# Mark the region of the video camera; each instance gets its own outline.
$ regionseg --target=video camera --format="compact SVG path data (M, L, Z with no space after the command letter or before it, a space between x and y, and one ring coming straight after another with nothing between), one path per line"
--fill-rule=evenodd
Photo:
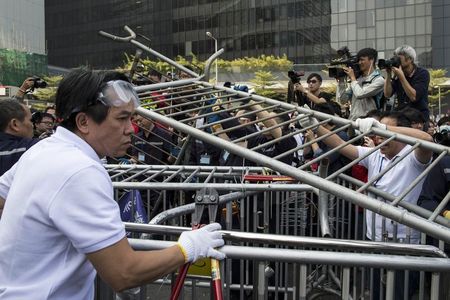
M345 46L337 50L338 58L331 60L330 65L328 67L329 77L336 78L343 78L347 76L342 67L349 67L353 69L356 78L360 77L360 67L358 61L357 55L351 55L351 54L347 46Z
M37 88L46 88L48 84L47 83L47 82L43 80L39 77L35 76L34 75L32 79L33 81L33 87L32 85L31 90L33 90Z
M299 83L301 78L301 77L305 75L305 72L303 71L297 71L292 70L288 71L288 76L292 82L294 84Z
M379 59L378 62L378 68L381 69L389 69L393 67L397 67L398 68L401 64L400 58L398 56L394 56L391 58L386 60L384 59Z
M433 136L433 140L435 143L447 146L450 146L450 125L442 125L439 127L439 131L434 134Z

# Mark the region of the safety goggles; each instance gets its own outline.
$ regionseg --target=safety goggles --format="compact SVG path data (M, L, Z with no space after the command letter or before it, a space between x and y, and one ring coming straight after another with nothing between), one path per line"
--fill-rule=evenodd
M140 105L140 101L138 96L133 87L130 83L122 80L116 80L114 81L110 81L106 83L106 85L99 94L98 100L106 106L113 107L117 107L125 105L133 101L134 107L138 107Z
M125 105L129 103L129 102L133 102L135 108L140 106L140 101L138 96L134 89L132 84L126 81L120 80L116 80L107 82L105 86L99 94L99 96L92 102L87 104L87 106L82 106L74 108L67 116L61 116L61 118L65 119L69 117L75 113L82 111L88 107L96 104L100 102L104 105L110 107L117 107Z

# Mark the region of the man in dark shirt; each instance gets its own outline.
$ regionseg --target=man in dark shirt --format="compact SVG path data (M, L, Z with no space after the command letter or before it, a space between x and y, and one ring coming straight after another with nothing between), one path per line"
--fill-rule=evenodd
M416 51L410 46L404 45L397 48L393 53L400 58L401 65L398 67L393 67L385 70L387 74L384 87L384 95L388 98L395 94L397 95L397 105L396 109L400 110L406 107L410 107L419 110L423 115L426 121L424 128L425 132L427 130L429 121L428 96L428 88L430 80L429 72L425 69L417 66L415 62L416 58ZM392 72L396 76L393 78Z
M328 175L332 174L346 165L351 162L351 161L337 151L327 156L329 161L328 170ZM304 152L305 159L314 159L329 151L334 148L329 146L324 142L320 141L318 142L314 142L311 146L311 151L308 153ZM316 106L314 110L331 115L335 115L335 110L329 103L325 103ZM348 135L345 129L336 133L343 141L348 141L349 139ZM332 131L339 127L331 121L323 125L327 130ZM312 141L316 138L312 131L308 131L306 135L305 135L308 142Z
M307 78L307 83L309 87L305 88L299 83L294 84L293 87L297 104L300 106L307 104L310 108L314 108L316 105L329 102L331 101L333 96L331 94L321 91L322 78L319 74L315 73L311 73Z
M2 175L14 165L18 161L22 154L38 141L37 139L32 139L33 135L33 125L31 121L31 113L29 108L24 104L12 99L0 100L0 175Z
M418 201L418 205L432 211L434 211L450 190L450 157L448 154L436 164L427 176L423 185L421 193ZM450 119L447 117L440 120L438 124L439 128L440 139L433 138L436 140L442 145L450 147ZM450 201L445 207L444 211L450 211Z
M132 142L133 146L132 154L135 160L142 162L148 165L161 165L170 163L171 143L171 136L167 129L155 125L152 120L139 116L136 121L141 128L140 132L134 137Z
M247 136L252 136L239 143L243 147L251 149L267 143L276 139L279 139L289 133L288 124L281 127L276 125L289 121L289 116L280 112L270 112L263 110L261 105L251 100L252 105L249 110L241 110L236 113L237 120L233 119L234 123L230 121L223 123L224 129L232 128L241 125L246 125L246 126L238 128L227 133L229 140L233 140ZM254 151L273 158L295 148L297 144L294 138L290 136L282 140L273 142L263 147L260 147ZM220 164L227 166L252 166L256 163L248 161L237 155L231 154L224 150L221 155ZM294 152L282 156L278 160L291 166L294 159ZM257 119L261 120L262 130L266 128L272 129L256 135L254 135L258 130L253 123Z

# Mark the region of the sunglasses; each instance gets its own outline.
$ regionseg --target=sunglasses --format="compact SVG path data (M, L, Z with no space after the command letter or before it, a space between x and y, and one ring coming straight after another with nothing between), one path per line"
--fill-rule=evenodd
M316 80L311 80L307 81L308 85L310 83L316 84L315 83L319 82Z

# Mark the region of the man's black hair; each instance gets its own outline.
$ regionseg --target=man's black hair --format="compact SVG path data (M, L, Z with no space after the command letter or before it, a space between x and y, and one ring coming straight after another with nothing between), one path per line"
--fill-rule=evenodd
M153 69L152 69L148 72L148 76L155 76L159 78L161 80L162 77L161 73Z
M32 116L31 120L33 124L37 124L41 122L45 117L51 118L53 121L54 123L55 119L54 116L51 114L44 112L37 111L33 113Z
M62 120L60 125L73 132L76 128L76 123L75 118L78 112L84 112L98 124L102 123L106 119L109 109L109 107L102 104L101 102L97 101L99 94L108 81L117 80L121 80L129 82L127 77L121 73L113 71L93 71L86 68L79 68L67 74L60 83L57 91L55 103L56 107L56 116Z
M415 124L420 123L425 124L426 121L424 116L423 115L419 110L409 107L406 107L400 111L402 113L410 120L411 124Z
M320 83L321 81L322 83L322 78L320 74L316 73L311 73L307 78L307 82L311 80L310 79L314 78L314 77L318 79Z
M24 105L16 100L15 100L8 98L6 99L0 100L0 132L5 132L11 120L15 118L16 119L20 121L24 121L26 114L26 112L23 106Z
M49 111L47 110L54 109L55 109L55 105L49 105L51 106L47 106L44 111L46 113Z
M374 60L374 64L375 64L377 60L378 54L376 50L372 48L363 48L357 53L357 57L358 61L361 57L367 57Z
M384 118L388 118L395 119L396 121L396 126L405 127L411 127L411 122L402 112L398 111L394 111L390 112L385 112L381 114L380 120Z
M377 109L376 109L369 111L365 116L364 118L374 118L378 120L380 120L381 117L383 113Z

